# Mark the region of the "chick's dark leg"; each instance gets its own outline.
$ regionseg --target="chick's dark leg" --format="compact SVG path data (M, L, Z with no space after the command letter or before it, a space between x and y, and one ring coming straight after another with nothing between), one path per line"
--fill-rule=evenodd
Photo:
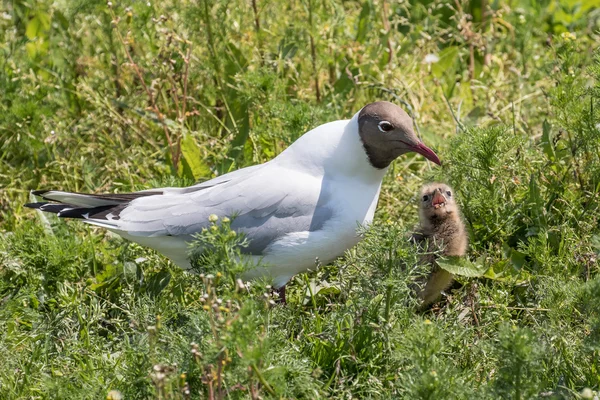
M277 294L278 293L280 300L281 304L286 304L286 285L284 285L278 289L276 289Z

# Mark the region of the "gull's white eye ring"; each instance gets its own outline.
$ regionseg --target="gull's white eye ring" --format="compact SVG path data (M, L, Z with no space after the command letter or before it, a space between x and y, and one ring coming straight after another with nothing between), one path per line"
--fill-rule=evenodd
M384 120L384 121L379 122L378 127L378 128L380 131L385 133L390 131L394 129L392 124L389 122Z

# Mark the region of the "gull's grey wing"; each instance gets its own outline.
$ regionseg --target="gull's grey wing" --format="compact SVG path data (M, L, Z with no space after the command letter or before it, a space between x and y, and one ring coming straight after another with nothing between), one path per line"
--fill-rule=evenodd
M275 168L257 169L217 184L191 192L180 194L169 194L143 197L136 199L120 210L115 228L132 236L145 237L172 236L188 239L209 225L208 217L212 214L222 217L233 217L232 228L246 234L250 244L244 251L250 254L261 255L271 243L290 233L320 230L333 216L334 210L327 206L327 195L322 192L322 183L313 177L308 177L290 170Z
M131 193L115 193L91 194L53 190L36 190L31 192L32 195L42 197L47 202L30 203L25 206L32 208L37 208L47 212L57 213L60 217L83 218L86 214L90 218L102 219L109 214L116 215L131 202L140 197L159 195L185 194L199 191L223 184L235 179L241 179L254 173L266 164L261 164L237 170L213 179L184 188L174 187L155 188Z
M246 234L250 244L244 251L249 254L262 255L269 245L285 235L296 232L312 232L320 230L334 215L333 209L327 205L328 196L322 181L314 177L269 163L238 170L199 184L185 188L158 188L140 192L123 194L86 194L57 191L34 192L55 203L45 202L29 204L28 206L57 214L61 217L79 218L88 223L104 227L155 248L163 248L166 243L183 243L192 239L193 235L209 225L208 216L213 215L233 217L232 228Z
M247 167L237 170L228 173L206 181L195 184L191 186L182 188L174 187L162 188L157 190L162 190L164 194L183 194L195 192L216 186L236 179L240 179L246 176L249 176L265 166L265 164L256 165ZM150 189L147 191L155 191L158 189Z
M240 230L244 232L249 240L249 246L243 249L243 253L254 255L262 255L265 249L272 243L283 236L290 233L307 231L312 232L321 230L326 222L332 218L334 211L330 208L325 206L317 206L313 207L305 205L300 207L282 202L278 202L266 208L259 210L253 210L238 216L232 221L232 228L235 230Z

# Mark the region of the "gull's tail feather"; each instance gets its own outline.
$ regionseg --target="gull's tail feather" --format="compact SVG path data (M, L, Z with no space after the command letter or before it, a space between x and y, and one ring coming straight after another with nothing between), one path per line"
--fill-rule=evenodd
M32 203L25 204L25 207L37 209L41 211L53 213L57 214L58 217L69 218L89 219L92 218L105 218L106 214L105 212L118 207L120 205L109 205L90 207L81 207L77 205L60 203L38 202Z
M133 193L111 194L88 194L73 192L69 192L50 190L37 190L32 192L33 195L42 197L43 199L65 204L69 204L82 207L91 207L113 205L128 203L133 200L140 197L164 194L163 192L153 190Z
M31 193L51 202L38 202L25 204L25 207L37 209L41 211L53 213L62 218L72 218L83 219L89 223L105 227L112 228L116 227L116 223L120 218L120 213L132 200L141 197L163 194L161 191L149 191L132 193L116 194L88 194L58 191L37 190Z

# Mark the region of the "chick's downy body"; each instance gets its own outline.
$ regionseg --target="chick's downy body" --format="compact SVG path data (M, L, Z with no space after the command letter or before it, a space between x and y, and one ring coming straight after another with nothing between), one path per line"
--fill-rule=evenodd
M467 250L468 236L457 205L454 196L454 191L448 185L441 183L432 183L424 186L421 190L419 200L420 230L412 237L417 241L427 243L427 254L422 261L432 264L432 270L424 287L419 294L422 301L422 306L425 307L434 302L440 297L442 291L448 288L454 279L452 274L436 265L435 260L436 256L464 256Z

